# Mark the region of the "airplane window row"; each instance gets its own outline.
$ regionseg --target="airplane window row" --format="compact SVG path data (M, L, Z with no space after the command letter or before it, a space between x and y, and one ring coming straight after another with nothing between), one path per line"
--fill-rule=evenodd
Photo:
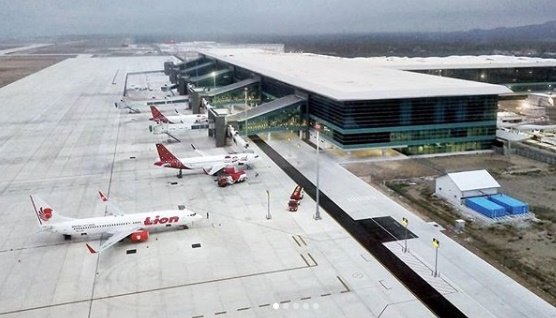
M129 222L125 222L127 223L108 224L100 225L101 226L94 225L84 226L84 228L88 228L103 227L107 227L116 226L127 225L132 224ZM136 221L135 223L137 223Z

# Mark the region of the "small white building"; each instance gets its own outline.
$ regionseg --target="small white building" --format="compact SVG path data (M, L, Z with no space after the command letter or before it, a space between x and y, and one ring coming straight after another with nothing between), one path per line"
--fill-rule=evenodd
M465 198L487 195L497 194L501 185L485 170L476 170L474 171L468 171L452 173L449 173L436 179L435 186L435 194L456 205L462 205Z

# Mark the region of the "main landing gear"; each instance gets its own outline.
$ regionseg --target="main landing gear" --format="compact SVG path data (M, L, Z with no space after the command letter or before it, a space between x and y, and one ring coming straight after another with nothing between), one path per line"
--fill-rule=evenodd
M182 178L183 174L182 176L182 169L179 169L179 173L177 174L177 178Z

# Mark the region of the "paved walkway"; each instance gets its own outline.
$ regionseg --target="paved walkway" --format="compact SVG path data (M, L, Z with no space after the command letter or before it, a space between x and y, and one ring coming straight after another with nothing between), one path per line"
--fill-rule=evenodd
M433 268L435 253L432 243L433 238L439 239L440 243L438 266L440 278L446 282L430 283L434 288L466 315L472 317L556 317L556 309L548 303L442 233L437 224L426 222L391 199L355 176L338 164L335 158L325 150L320 153L320 190L354 220L390 216L396 220L400 220L405 216L409 221L409 229L419 237L408 241L408 247L412 256L401 257L399 253L394 252L407 265L420 275L424 276L423 266ZM296 147L289 144L287 139L282 140L273 138L266 142L274 149L280 153L300 172L313 183L316 183L316 152L314 148L299 140L292 141ZM398 242L383 243L391 250L398 249L404 243Z

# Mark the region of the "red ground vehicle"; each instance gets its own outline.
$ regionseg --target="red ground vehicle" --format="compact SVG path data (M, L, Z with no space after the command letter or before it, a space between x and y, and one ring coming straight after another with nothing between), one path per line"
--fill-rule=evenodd
M218 186L222 187L226 187L228 185L245 181L247 177L245 171L241 170L237 170L235 166L232 166L224 168L223 172L219 175L217 180L218 184Z
M300 201L303 197L303 189L301 186L297 185L294 189L290 197L290 199L288 203L288 207L289 211L293 212L297 211L300 204Z
M302 199L304 194L303 189L301 186L297 185L294 189L290 197L290 199L295 200L300 200Z

